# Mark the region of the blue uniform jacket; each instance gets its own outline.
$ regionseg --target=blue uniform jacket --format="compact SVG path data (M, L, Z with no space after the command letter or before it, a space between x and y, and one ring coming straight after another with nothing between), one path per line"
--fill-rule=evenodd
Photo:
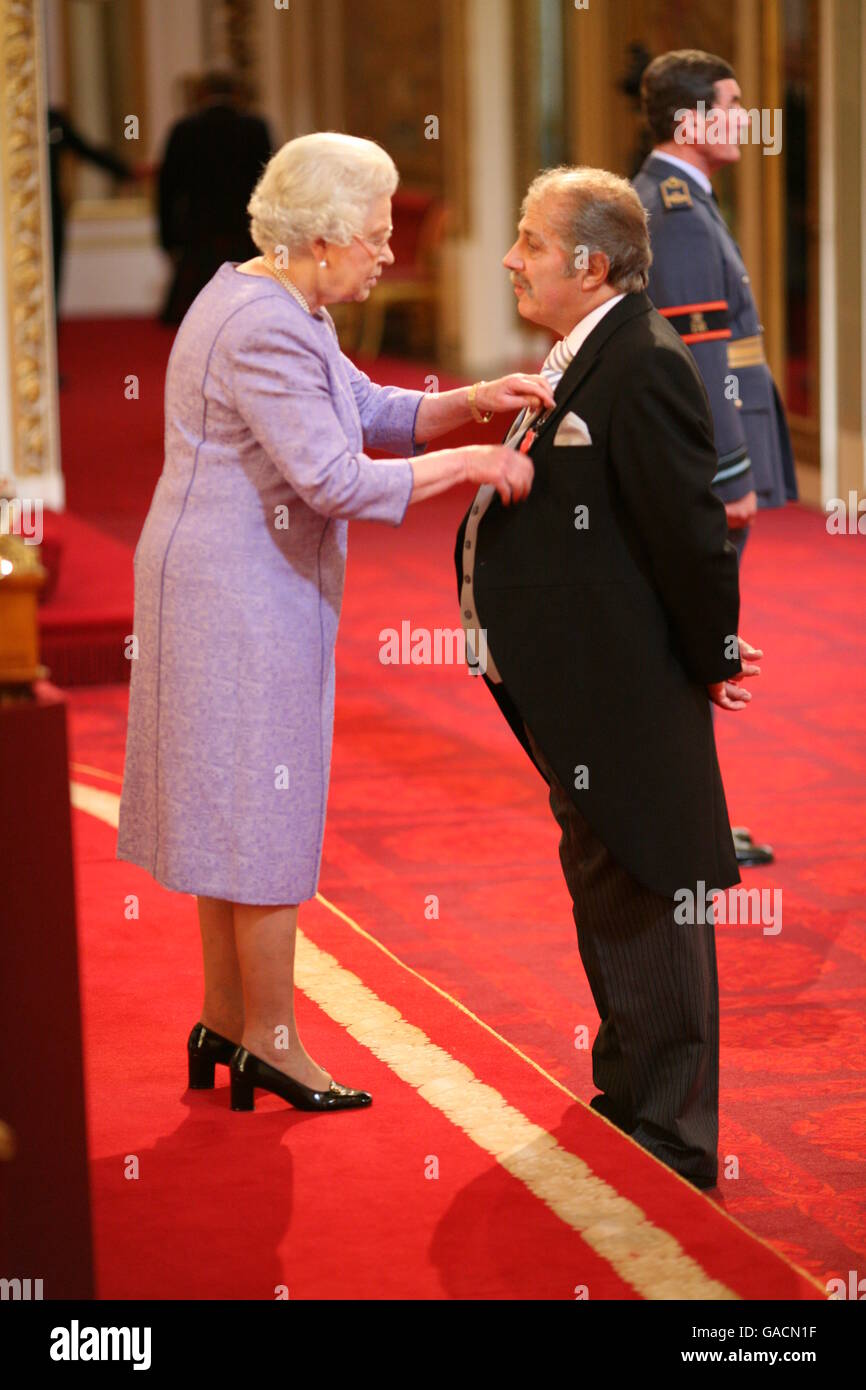
M790 437L782 403L764 354L762 327L741 253L714 200L695 179L661 157L649 155L633 184L648 214L653 256L648 293L656 308L671 322L691 349L705 384L712 410L719 467L712 486L723 502L733 501L755 490L759 507L776 507L798 496Z

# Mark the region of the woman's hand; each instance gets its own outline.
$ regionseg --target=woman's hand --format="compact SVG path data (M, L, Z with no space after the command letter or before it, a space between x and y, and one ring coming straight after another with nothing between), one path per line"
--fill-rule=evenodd
M527 407L531 410L540 409L552 409L555 404L554 397L549 385L543 376L539 374L514 373L492 381L486 381L479 384L476 391L475 404L481 412L514 413Z
M505 505L524 499L529 493L534 473L532 462L527 456L503 445L479 445L440 451L416 457L410 460L414 478L414 483L409 502L415 503L436 495L459 483L488 484L495 486Z
M465 479L474 484L493 484L505 505L525 499L530 491L534 474L534 468L528 456L503 445L468 446L461 451L465 459Z
M549 386L543 376L524 373L515 373L490 382L483 381L476 384L475 411L513 414L527 407L531 410L553 408L555 401ZM416 443L425 443L464 425L472 415L468 400L468 388L462 387L446 392L429 392L424 394L417 411L414 433Z

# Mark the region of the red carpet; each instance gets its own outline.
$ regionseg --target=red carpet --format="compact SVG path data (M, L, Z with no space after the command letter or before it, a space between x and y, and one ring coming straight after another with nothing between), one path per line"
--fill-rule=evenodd
M817 1298L821 1291L734 1225L711 1202L660 1167L588 1109L575 1103L476 1023L316 903L305 911L304 933L464 1067L498 1092L539 1130L516 1160L530 1171L553 1138L566 1154L579 1155L608 1196L635 1204L639 1218L618 1270L512 1173L368 1050L303 997L297 1015L306 1044L339 1076L372 1089L371 1111L325 1117L295 1113L274 1097L260 1096L254 1116L231 1114L224 1070L213 1093L185 1093L183 1027L194 1012L198 985L193 901L158 890L145 874L112 861L114 834L88 815L76 815L83 936L85 1017L98 1291L101 1298L271 1298L284 1285L292 1298L574 1298L578 1284L593 1298L711 1297L716 1285L740 1297ZM130 891L140 895L140 919L122 926L122 905ZM598 1233L612 1213L596 1193Z
M774 937L748 926L718 928L722 1016L722 1196L716 1205L683 1185L553 1083L586 1100L593 1094L588 1051L575 1049L575 1030L596 1018L579 960L543 785L500 718L487 691L458 668L381 666L378 634L384 627L451 627L457 622L451 548L465 499L447 496L412 510L403 529L354 525L340 641L334 762L321 892L430 984L417 980L320 903L301 914L305 935L413 1024L636 1206L711 1278L745 1297L814 1297L820 1294L727 1219L727 1212L821 1282L862 1267L866 1238L864 1010L866 955L862 899L865 664L860 640L865 555L856 537L827 537L822 518L796 509L761 516L745 561L743 634L766 651L765 672L750 711L718 721L720 750L733 817L774 842L779 863L747 877L747 886L783 889L783 930ZM199 1010L200 971L194 901L159 889L146 874L115 861L113 831L80 811L76 823L96 1239L101 1296L272 1297L275 1284L288 1283L291 1296L566 1297L585 1284L592 1297L658 1297L609 1259L450 1119L309 999L300 1008L307 1048L341 1080L370 1087L376 1098L371 1112L335 1117L301 1116L263 1098L254 1117L231 1115L223 1079L216 1092L184 1094L184 1039ZM115 687L71 691L74 778L117 793L122 769L126 689ZM140 919L123 916L129 893L141 895ZM141 1161L138 1181L123 1177L130 1153ZM440 900L437 920L424 916L431 893ZM424 1177L432 1155L439 1160L439 1179Z

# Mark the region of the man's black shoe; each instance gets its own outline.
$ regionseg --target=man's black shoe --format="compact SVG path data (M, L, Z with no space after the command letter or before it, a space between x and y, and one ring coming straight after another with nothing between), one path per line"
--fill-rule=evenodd
M686 1175L682 1175L694 1186L702 1190L712 1190L718 1187L718 1178L704 1178L686 1177Z
M591 1107L626 1133L630 1133L635 1126L617 1111L608 1097L604 1092L594 1096L589 1103Z
M736 857L738 864L745 867L763 866L774 862L774 852L771 846L755 844L751 837L751 833L745 828L736 827L732 830Z

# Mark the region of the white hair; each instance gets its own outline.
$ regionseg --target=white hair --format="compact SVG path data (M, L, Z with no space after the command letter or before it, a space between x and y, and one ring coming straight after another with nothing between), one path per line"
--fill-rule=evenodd
M317 132L292 139L275 152L264 169L248 202L251 238L262 253L278 246L286 246L290 252L306 249L318 238L339 245L347 245L361 228L371 201L383 195L392 195L400 179L394 162L382 147L370 140L334 132Z

